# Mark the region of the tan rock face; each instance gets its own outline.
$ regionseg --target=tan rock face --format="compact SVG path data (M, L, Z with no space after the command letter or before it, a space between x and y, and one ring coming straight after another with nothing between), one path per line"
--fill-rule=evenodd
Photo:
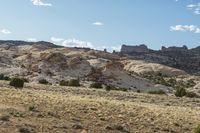
M154 74L158 74L160 73L167 76L173 76L186 75L187 73L181 70L173 68L163 65L155 63L151 63L140 60L125 60L127 61L122 61L122 62L124 65L124 69L129 72L133 72L139 74L149 74L147 73Z

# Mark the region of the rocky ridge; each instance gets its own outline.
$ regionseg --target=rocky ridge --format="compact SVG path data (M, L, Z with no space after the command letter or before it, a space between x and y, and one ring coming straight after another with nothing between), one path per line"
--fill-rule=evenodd
M200 72L200 46L195 48L189 49L188 50L187 46L179 47L174 47L176 46L166 48L166 47L162 46L161 50L155 50L149 49L146 45L142 44L143 45L136 46L132 46L122 45L121 50L119 53L119 54L128 56L130 58L140 60L144 60L148 62L162 64L171 67L175 68L180 69L187 72L187 73L194 74L199 74Z

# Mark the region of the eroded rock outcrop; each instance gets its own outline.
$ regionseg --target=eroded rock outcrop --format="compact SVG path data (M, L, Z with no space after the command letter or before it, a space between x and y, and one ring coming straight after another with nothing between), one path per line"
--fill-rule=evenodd
M122 45L121 51L120 54L122 54L127 55L133 59L142 60L149 61L147 62L157 63L165 65L179 69L183 70L189 73L200 73L200 47L195 48L191 49L188 49L187 46L179 47L174 47L176 46L166 48L166 47L162 46L161 50L154 50L148 49L145 45L137 46L130 46Z
M136 46L134 46L122 45L121 49L121 53L133 53L134 52L141 53L145 52L143 53L148 52L149 52L149 50L147 46L143 44L142 45Z

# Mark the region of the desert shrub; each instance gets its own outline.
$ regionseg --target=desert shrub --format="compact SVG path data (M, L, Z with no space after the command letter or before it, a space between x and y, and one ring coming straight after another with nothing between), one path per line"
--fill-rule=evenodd
M45 79L42 79L38 81L40 82L38 83L46 85L50 83Z
M0 80L4 80L4 75L2 74L0 74Z
M169 86L168 84L168 86L174 87L177 83L176 79L172 78L171 77L168 81Z
M163 74L159 72L157 75L159 76L163 76Z
M105 90L108 91L113 90L117 90L119 89L114 86L110 85L106 85Z
M164 85L169 86L169 84L163 77L159 77L158 82L160 84Z
M126 88L118 88L114 90L124 91L125 92L129 90Z
M10 115L14 116L15 117L24 117L24 113L22 112L20 112L16 111L18 112L13 111L9 113L11 114Z
M193 133L200 133L200 124L194 129Z
M197 84L193 81L195 80L189 79L191 80L188 80L186 85L187 87L187 88L195 86Z
M62 86L68 86L69 85L69 81L61 80L63 81L60 81L59 85Z
M83 129L83 126L79 124L73 124L72 127L74 129Z
M21 127L19 130L20 133L31 133L31 131L29 131L29 129Z
M10 117L11 116L6 115L4 117L3 115L0 119L0 120L5 121L9 121Z
M6 76L4 76L4 80L5 80L9 81L10 79L10 77Z
M113 88L109 85L106 85L105 90L107 91L109 91Z
M186 92L186 95L184 96L191 98L199 98L200 96L193 92Z
M29 106L28 110L29 108L29 111L37 111L36 107L34 105L30 105L32 106Z
M138 90L135 92L140 93L141 93L141 90Z
M69 80L68 86L72 86L76 87L80 86L80 82L79 79L73 79Z
M10 80L10 78L9 77L4 75L5 74L0 74L0 80Z
M14 86L16 88L23 88L24 84L24 81L22 79L18 78L13 78L12 80L11 78L10 85L10 86Z
M162 90L158 89L160 90L151 90L147 92L150 94L155 94L162 95L166 94L166 92Z
M105 127L107 130L116 130L129 133L129 132L124 125L118 124L110 124Z
M91 88L103 88L102 85L102 83L96 82L95 82L91 84L90 87Z
M186 95L187 93L185 89L183 88L177 87L179 88L176 88L175 96L180 97L182 97Z
M23 81L27 83L29 83L29 80L25 78L22 78Z

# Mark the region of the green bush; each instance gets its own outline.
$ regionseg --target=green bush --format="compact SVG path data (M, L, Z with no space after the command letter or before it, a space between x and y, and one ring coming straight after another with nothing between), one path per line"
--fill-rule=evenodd
M11 78L10 85L10 86L14 86L16 88L23 88L24 84L24 80L23 80L19 78L13 78L12 80Z
M182 97L186 95L187 93L185 89L184 88L180 88L180 87L176 89L175 96L180 97Z
M166 94L166 92L162 90L152 90L148 91L149 94L153 94L164 95Z
M103 88L102 85L102 83L96 82L94 84L93 82L90 86L90 88Z
M200 133L200 124L194 129L193 133Z
M73 79L69 80L68 86L72 86L75 87L81 86L80 85L79 79Z
M69 85L69 81L61 80L63 81L60 81L59 85L62 86L68 86Z
M38 83L46 85L50 83L45 79L42 79L38 81L40 82Z

